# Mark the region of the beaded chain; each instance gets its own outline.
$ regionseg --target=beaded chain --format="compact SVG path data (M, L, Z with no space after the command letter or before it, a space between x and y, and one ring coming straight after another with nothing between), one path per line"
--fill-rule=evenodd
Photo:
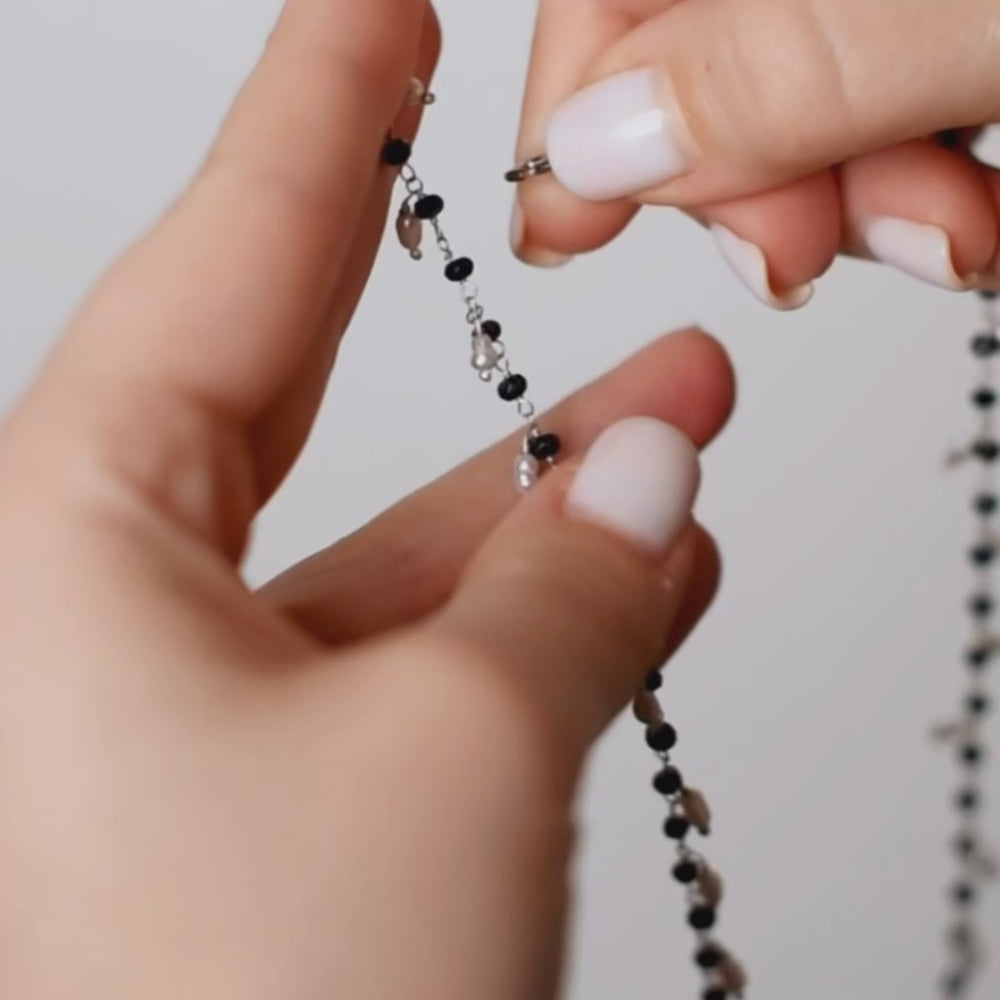
M442 197L427 192L423 181L411 164L412 146L406 140L390 134L382 151L383 162L397 171L406 193L396 220L396 232L400 242L414 260L422 260L425 223L431 227L439 251L445 262L444 277L458 286L466 309L465 319L471 330L471 365L484 383L496 381L499 398L514 404L527 429L513 468L514 484L520 492L528 492L537 482L545 467L554 465L562 447L558 435L542 431L535 406L528 397L528 379L512 370L499 322L485 318L477 287L471 280L475 267L471 258L455 254L440 221L445 206ZM705 837L710 833L711 815L705 796L687 784L669 757L678 739L675 729L668 723L654 693L663 685L661 671L652 671L634 702L635 716L646 726L646 742L660 759L660 769L653 779L653 786L667 801L670 810L663 829L667 837L677 845L677 857L672 876L688 890L688 922L698 937L694 959L704 978L701 1000L726 1000L743 998L748 979L740 963L709 935L717 922L717 911L723 895L722 879L687 841L693 829ZM505 175L515 184L550 171L546 157L537 157ZM407 103L431 105L435 98L419 80L412 80L407 98Z
M430 225L439 251L445 262L444 277L458 286L466 309L465 319L471 330L471 364L483 382L490 383L497 379L497 393L504 402L515 403L519 417L527 424L524 441L513 467L514 482L520 492L527 492L538 480L544 466L554 464L563 444L557 435L543 432L536 417L536 408L528 396L528 382L524 375L515 372L510 365L500 323L485 317L485 311L479 300L479 289L471 279L476 266L471 258L455 254L441 223L445 202L439 195L427 193L424 182L411 165L411 143L390 134L383 150L383 162L397 170L406 192L396 222L396 231L400 242L414 260L421 260L425 223ZM412 80L407 98L408 104L434 104L434 97L420 81Z
M985 756L982 731L991 703L985 680L987 667L1000 648L1000 639L992 625L995 609L993 570L999 547L993 525L999 506L995 469L1000 453L995 408L1000 399L995 383L994 359L1000 352L1000 304L997 293L980 293L986 328L973 337L971 348L981 367L979 383L970 399L982 417L978 434L966 450L951 457L953 463L966 459L978 461L980 480L972 503L977 522L975 540L968 553L977 580L967 606L972 619L973 639L965 655L968 677L959 718L936 727L935 737L955 751L962 778L954 803L961 820L953 844L958 870L949 897L955 913L947 934L947 967L941 983L941 995L947 998L966 997L983 962L983 936L974 919L982 886L996 876L996 863L982 839L978 817L983 799L983 775Z

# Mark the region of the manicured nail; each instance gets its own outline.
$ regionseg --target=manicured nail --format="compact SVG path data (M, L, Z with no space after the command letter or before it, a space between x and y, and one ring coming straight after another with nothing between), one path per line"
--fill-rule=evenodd
M526 240L526 230L524 213L519 201L515 201L512 213L510 229L510 245L516 257L525 263L539 268L555 268L563 266L573 259L572 255L563 254L531 243Z
M557 178L568 189L583 199L597 201L611 200L636 193L685 173L691 168L694 152L690 136L676 107L668 81L664 75L648 68L617 74L577 92L556 110L549 124L547 139L547 154Z
M601 435L588 452L567 495L566 509L571 516L600 525L628 538L642 547L658 553L665 552L682 531L689 520L700 481L700 467L697 451L691 442L674 427L652 418L634 417L615 424Z
M918 223L901 218L881 217L870 220L864 228L863 236L868 249L873 257L919 279L948 290L962 290L970 287L955 270L950 239L946 231L935 225Z
M811 282L779 293L775 292L770 276L769 266L763 250L752 242L742 238L728 228L718 224L712 224L711 231L721 253L734 272L748 289L764 304L779 310L791 310L801 308L813 297L814 287Z

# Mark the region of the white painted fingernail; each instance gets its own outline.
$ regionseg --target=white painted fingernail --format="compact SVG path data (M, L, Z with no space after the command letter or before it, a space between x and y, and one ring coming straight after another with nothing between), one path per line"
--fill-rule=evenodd
M790 289L780 294L775 292L771 281L768 262L762 249L753 242L743 239L731 230L719 224L712 224L711 232L721 253L734 272L748 289L763 303L777 310L791 310L803 307L814 295L814 285L810 283Z
M603 526L654 552L665 552L682 531L689 520L700 481L700 464L695 446L677 429L653 418L633 417L615 424L602 434L588 452L567 495L566 509L570 516Z
M515 201L512 213L510 229L510 245L516 257L525 263L539 268L555 268L563 266L573 259L572 255L564 254L528 243L525 237L526 230L524 213L519 201Z
M871 220L864 226L863 237L869 251L874 258L919 279L948 290L964 290L969 286L956 272L953 259L951 241L946 231L937 226L899 218L879 217Z
M690 136L677 109L668 80L663 74L649 69L638 69L619 74L589 86L575 94L557 109L550 120L547 137L547 154L557 179L573 193L586 200L605 201L636 193L685 173L691 168L694 152Z

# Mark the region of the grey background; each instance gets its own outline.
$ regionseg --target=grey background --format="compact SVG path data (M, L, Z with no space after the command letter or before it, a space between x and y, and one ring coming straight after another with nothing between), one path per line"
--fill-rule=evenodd
M671 211L648 212L616 245L556 273L535 273L513 262L506 249L510 191L497 179L510 157L533 13L531 0L439 0L447 44L436 87L440 97L419 144L419 167L451 203L450 231L479 260L486 303L506 322L512 347L546 403L623 358L659 332L696 320L727 343L741 378L741 400L732 426L708 455L700 518L718 534L727 559L726 585L709 620L672 665L668 709L682 731L684 770L715 802L718 829L710 850L730 885L722 936L748 958L759 998L929 997L940 964L953 765L926 741L928 725L957 702L969 575L961 557L970 536L967 473L943 474L941 456L972 427L965 398L975 371L964 347L977 315L976 304L867 265L840 262L819 284L815 303L801 314L778 316L757 305L730 275L703 232ZM31 376L80 294L121 247L153 218L188 177L274 20L278 0L69 0L0 4L0 402L8 407ZM471 377L457 335L461 317L446 291L393 247L379 262L309 448L290 483L263 516L248 573L256 582L354 527L377 510L510 428L509 417ZM596 756L587 789L570 996L592 1000L616 993L638 1000L693 996L695 987L679 892L667 877L669 858L658 833L662 810L647 786L652 763L628 720L613 730ZM998 996L1000 965L992 966L980 995ZM996 938L997 907L986 909Z

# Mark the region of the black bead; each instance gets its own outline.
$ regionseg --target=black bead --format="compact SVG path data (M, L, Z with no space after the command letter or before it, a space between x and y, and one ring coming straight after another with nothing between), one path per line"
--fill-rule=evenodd
M983 752L981 747L975 744L967 744L962 747L960 751L960 757L963 764L970 767L976 767L982 762L983 756Z
M698 950L695 955L695 962L701 969L710 970L717 968L722 962L724 957L722 952L715 946L711 944L707 944Z
M969 788L963 788L956 796L956 804L959 809L964 812L971 812L975 810L979 803L979 796L975 789Z
M702 931L711 929L716 924L716 913L714 909L706 906L696 906L688 913L688 921L691 927L696 930Z
M966 653L966 662L972 667L978 670L983 669L988 663L992 654L992 648L985 646L976 646L969 649Z
M727 1000L726 991L720 987L710 987L703 992L702 996L702 1000Z
M659 690L663 684L663 677L661 671L655 670L646 675L644 686L647 691L654 692Z
M410 144L404 140L399 138L393 138L388 140L383 149L383 160L388 166L400 167L406 164L410 159L412 152L412 148Z
M979 333L972 339L972 351L976 356L986 358L995 355L1000 349L1000 340L992 333Z
M697 879L699 871L698 867L694 862L688 861L681 861L673 869L672 873L675 880L682 884L689 884L693 882Z
M966 701L966 707L969 713L975 715L983 715L989 710L990 706L989 699L984 695L975 694L969 696Z
M528 445L528 449L532 456L541 461L555 458L559 453L562 446L560 438L554 434L542 434L531 439Z
M960 883L953 888L952 896L955 902L960 905L970 905L975 899L975 890L973 886L967 883Z
M456 283L465 281L474 273L474 263L469 257L459 257L449 262L445 268L445 275L448 280Z
M971 549L969 555L972 562L976 565L982 566L989 565L994 559L996 555L996 551L993 545L989 544L980 544Z
M1000 443L989 439L984 439L974 442L972 449L973 454L980 459L986 462L994 462L1000 455Z
M982 409L988 409L995 405L997 398L995 391L988 387L981 387L973 392L971 399L974 405Z
M414 214L421 220L431 220L437 218L442 212L444 208L444 201L440 196L434 195L424 195L417 200L413 207Z
M502 328L500 323L495 320L484 320L481 324L482 332L494 341L498 340L502 334Z
M656 791L664 795L674 795L682 789L683 785L683 779L681 773L675 768L671 766L667 766L655 775L653 781L653 785Z
M500 384L498 388L498 393L503 400L510 402L520 399L526 393L528 386L527 380L523 375L515 374L504 379Z
M974 501L975 510L980 514L984 516L989 516L996 512L998 505L998 500L996 496L992 494L985 493L977 496Z
M1000 297L1000 292L992 290L981 290L977 293L981 299L988 301L993 301Z
M677 734L675 728L668 723L664 722L648 728L646 734L646 741L649 747L658 752L666 752L672 749L677 743Z
M691 826L690 822L684 816L676 815L667 818L664 824L664 832L668 838L675 840L683 840L689 831Z
M978 594L970 598L968 605L970 613L977 618L981 618L987 616L992 612L994 605L992 598L988 595L984 594Z

